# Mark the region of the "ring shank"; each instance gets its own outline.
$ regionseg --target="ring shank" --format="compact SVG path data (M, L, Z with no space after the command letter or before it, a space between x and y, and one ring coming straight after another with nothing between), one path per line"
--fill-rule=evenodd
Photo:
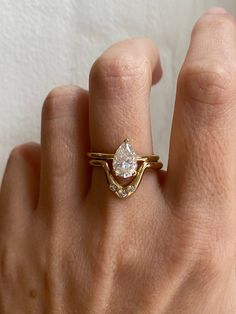
M114 154L97 153L89 152L88 154L87 152L87 156L92 159L110 160L113 160L114 158ZM158 155L136 155L136 160L139 161L157 162L160 158Z
M160 169L163 167L163 163L161 162L149 162L151 161L147 162L147 168L151 168ZM101 159L91 159L89 162L90 165L95 166L101 166L101 165L100 161L104 161Z

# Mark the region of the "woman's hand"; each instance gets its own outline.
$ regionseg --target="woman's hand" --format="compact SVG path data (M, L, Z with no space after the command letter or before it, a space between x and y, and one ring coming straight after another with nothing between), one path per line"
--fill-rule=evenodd
M89 92L76 87L63 87L53 90L45 101L42 117L42 145L28 144L14 148L8 162L0 194L0 312L13 314L42 313L102 313L147 314L152 313L221 314L236 313L236 284L235 279L236 241L236 23L233 17L222 10L215 9L208 12L199 20L193 30L190 48L179 76L167 173L147 170L137 191L128 199L119 199L109 190L103 168L89 166L87 155L88 151L113 153L125 138L129 138L138 154L152 155L152 144L149 105L149 97L151 85L158 82L162 73L158 50L149 39L135 39L123 41L112 46L96 61L91 70Z

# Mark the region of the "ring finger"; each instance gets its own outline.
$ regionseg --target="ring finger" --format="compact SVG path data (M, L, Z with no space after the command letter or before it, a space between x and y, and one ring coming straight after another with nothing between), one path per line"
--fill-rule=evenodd
M152 154L152 142L149 103L150 88L152 84L158 82L161 77L162 72L160 62L159 53L152 41L145 39L133 39L120 42L112 46L106 51L102 55L94 64L91 70L90 77L90 88L89 92L90 96L90 124L91 150L96 152L113 153L127 137L138 154ZM107 189L105 185L100 183L106 179L101 169L95 168L93 173L92 186L103 190L102 195Z

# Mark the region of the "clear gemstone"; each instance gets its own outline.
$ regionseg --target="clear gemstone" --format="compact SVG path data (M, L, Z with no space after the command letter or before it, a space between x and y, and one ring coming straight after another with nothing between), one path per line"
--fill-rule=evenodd
M116 191L116 186L114 184L110 184L110 190L114 192Z
M128 193L132 192L130 193L134 192L135 188L133 185L129 185L126 190L127 190Z
M120 198L124 198L127 197L128 194L127 193L124 189L120 189L119 191L118 189L118 195Z
M116 175L124 178L128 178L132 176L136 173L137 167L137 161L136 154L132 146L128 141L129 140L125 140L120 146L117 150L114 156L113 163L113 169Z

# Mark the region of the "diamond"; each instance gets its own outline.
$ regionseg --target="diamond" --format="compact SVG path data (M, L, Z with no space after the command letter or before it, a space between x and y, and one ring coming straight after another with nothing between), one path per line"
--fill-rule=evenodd
M128 196L128 193L125 191L127 190L121 189L119 190L118 191L118 195L120 198L124 198Z
M136 172L137 168L137 156L132 146L127 139L119 146L119 147L115 153L112 166L116 176L127 178L134 176Z
M126 190L127 190L128 193L131 193L135 191L135 187L133 185L129 185Z
M110 184L110 186L109 186L111 191L115 192L116 190L116 186L114 184Z

